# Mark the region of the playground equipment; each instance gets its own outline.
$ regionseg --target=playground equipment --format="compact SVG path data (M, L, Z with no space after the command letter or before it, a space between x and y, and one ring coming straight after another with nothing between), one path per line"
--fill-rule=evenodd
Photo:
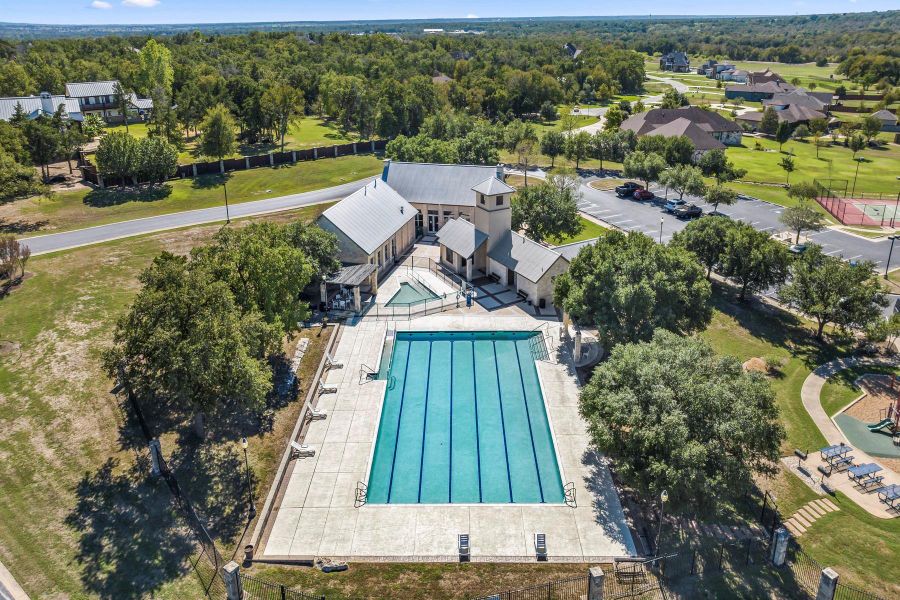
M883 418L876 423L866 424L869 432L878 433L885 429L889 434L893 436L895 445L900 441L900 394L898 394L893 403L882 411ZM891 382L891 387L893 390L898 382L898 378L895 374Z

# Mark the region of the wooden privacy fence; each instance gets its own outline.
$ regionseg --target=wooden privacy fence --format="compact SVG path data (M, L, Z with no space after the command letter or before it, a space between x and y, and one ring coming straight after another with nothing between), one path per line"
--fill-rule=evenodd
M305 161L384 151L389 139L379 139L281 152L271 152L266 154L225 159L219 161L199 162L178 166L175 173L170 179L190 178L204 175L219 174L262 167L273 167ZM79 158L79 165L84 179L100 187L115 186L123 183L118 177L101 177L96 166L87 157L83 151ZM140 182L124 182L128 183L142 183Z

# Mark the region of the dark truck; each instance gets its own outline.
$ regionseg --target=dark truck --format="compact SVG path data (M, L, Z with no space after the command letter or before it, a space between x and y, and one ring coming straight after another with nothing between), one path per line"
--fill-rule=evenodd
M615 194L621 198L629 197L633 197L634 193L639 190L643 189L644 187L634 182L627 182L622 185L615 187Z

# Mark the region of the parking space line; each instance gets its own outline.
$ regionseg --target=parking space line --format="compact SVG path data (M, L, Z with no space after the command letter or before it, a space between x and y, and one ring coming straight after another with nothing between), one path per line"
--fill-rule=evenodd
M854 260L861 257L862 255L860 254L858 255L856 255L849 258L848 260Z
M835 250L823 253L826 255L831 255L839 253L843 249L839 249Z
M767 227L759 230L762 232L769 231L774 229L774 227Z

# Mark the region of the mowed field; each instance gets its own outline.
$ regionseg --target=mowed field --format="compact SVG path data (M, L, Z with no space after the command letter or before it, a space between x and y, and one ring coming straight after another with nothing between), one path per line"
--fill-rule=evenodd
M21 287L0 301L0 328L3 340L0 371L0 558L32 598L196 599L204 596L189 562L196 553L194 540L173 512L170 492L161 480L150 477L146 448L133 419L132 411L109 392L115 383L101 369L101 351L110 345L116 319L125 312L139 286L137 275L163 250L181 254L209 239L222 225L211 225L138 237L34 258L26 265L30 275ZM250 436L249 457L257 487L255 499L260 505L303 401L272 403L263 418L242 426L237 420L223 430L211 423L210 439L201 443L190 433L187 423L170 423L160 429L150 406L144 406L151 428L164 431L161 447L184 490L228 555L240 537L246 518L246 485L239 436ZM312 342L300 368L301 398L320 359L328 333L317 328L300 332ZM271 220L313 219L327 204L272 216ZM295 340L286 340L286 350L291 353Z
M176 212L224 205L224 192L222 184L226 181L229 203L234 204L320 189L354 181L380 173L382 162L379 156L368 154L303 162L271 168L264 167L229 173L224 176L211 175L188 179L174 180L160 186L142 187L135 190L115 188L99 189L84 188L77 191L57 193L48 198L39 197L17 201L0 207L0 228L30 236Z

